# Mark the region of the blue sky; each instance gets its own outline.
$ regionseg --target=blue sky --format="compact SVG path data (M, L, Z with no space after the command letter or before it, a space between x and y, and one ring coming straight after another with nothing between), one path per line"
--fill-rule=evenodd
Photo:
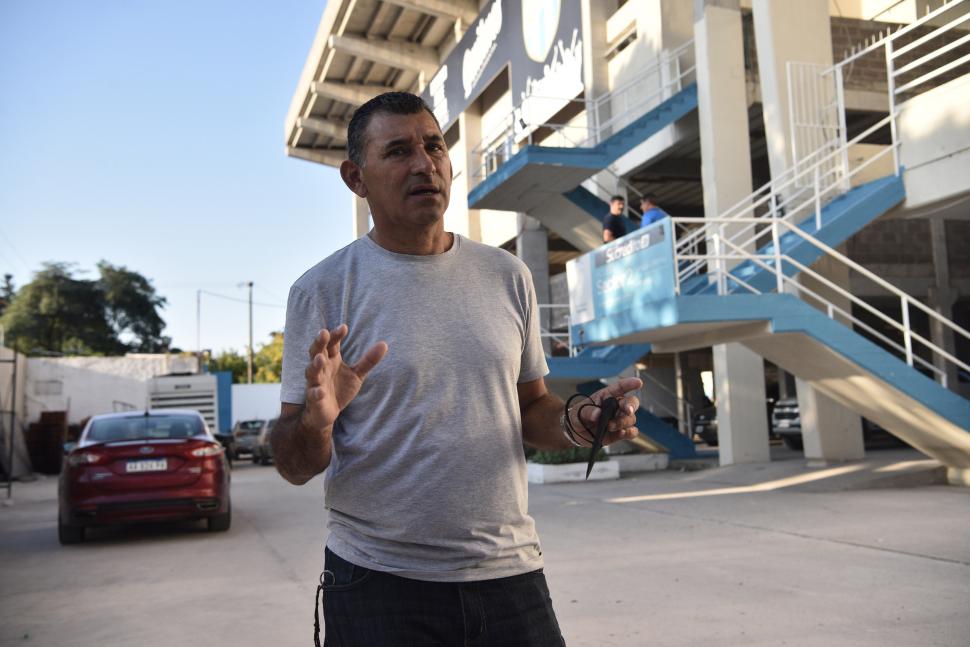
M335 170L284 156L283 121L325 6L325 0L246 1L240 0L99 0L95 2L28 0L0 0L0 274L11 272L19 288L47 261L74 262L91 277L100 259L143 273L169 302L162 314L174 345L189 351L196 348L196 290L246 299L241 282L254 281L254 315L254 336L256 348L283 325L285 299L290 284L306 269L352 240L350 195ZM246 304L202 295L201 347L243 350L248 336Z

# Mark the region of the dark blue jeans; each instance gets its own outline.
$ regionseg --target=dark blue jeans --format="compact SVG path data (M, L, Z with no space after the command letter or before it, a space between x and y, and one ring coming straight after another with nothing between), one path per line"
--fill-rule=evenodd
M325 646L330 647L408 647L413 646L474 647L560 647L564 644L542 570L511 577L473 582L449 583L419 581L356 566L326 549L323 602L325 626Z

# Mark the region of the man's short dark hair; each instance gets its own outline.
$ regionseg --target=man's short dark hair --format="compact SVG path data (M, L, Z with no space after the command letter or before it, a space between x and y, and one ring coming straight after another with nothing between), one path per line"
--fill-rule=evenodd
M610 197L610 202L621 201L625 202L625 198L622 196L618 195L614 195Z
M647 193L642 196L640 200L641 202L648 201L654 204L657 204L657 198L656 194L652 193Z
M431 109L419 96L406 92L386 92L372 98L356 109L348 125L347 132L347 152L349 159L359 166L364 166L366 142L366 129L373 115L381 112L402 115L417 114L423 110L429 113L440 128L440 124Z

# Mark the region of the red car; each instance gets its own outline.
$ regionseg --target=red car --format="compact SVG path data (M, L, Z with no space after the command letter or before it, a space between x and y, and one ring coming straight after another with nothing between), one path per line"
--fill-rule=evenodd
M209 531L224 531L230 529L231 517L229 464L223 447L210 433L201 415L197 411L172 409L108 414L93 417L85 427L76 445L66 452L59 482L59 504L58 537L62 544L82 542L86 526L193 518L206 519Z

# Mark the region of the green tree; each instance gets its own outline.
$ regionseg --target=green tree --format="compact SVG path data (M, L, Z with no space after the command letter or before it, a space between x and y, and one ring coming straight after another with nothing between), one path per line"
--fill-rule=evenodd
M269 342L263 345L254 353L253 364L253 383L276 383L280 382L282 367L283 336L282 332L273 332ZM208 368L209 372L230 371L233 377L233 383L247 383L247 356L232 350L224 350L208 360Z
M8 273L3 276L3 283L0 287L0 316L1 316L13 299L15 295L16 291L12 280L14 275Z
M30 282L18 290L0 318L8 339L23 353L119 354L129 351L160 351L168 349L169 340L159 334L164 324L156 309L165 303L164 298L158 297L149 281L141 275L103 261L97 265L101 276L97 281L76 277L76 266L66 263L46 263Z
M218 355L214 355L207 361L207 371L212 372L228 371L232 373L232 383L247 383L247 359L245 355L240 354L233 350L223 350Z
M279 332L272 332L270 342L260 347L254 357L254 383L276 383L281 382L283 346L283 334Z
M161 336L165 325L157 310L167 303L165 298L158 295L147 278L122 266L116 267L102 260L97 265L100 275L99 284L104 295L106 316L119 339L126 338L132 339L127 345L132 351L153 353L165 351L170 345L170 338Z
M20 289L0 319L7 336L20 351L30 353L43 352L89 354L108 354L122 351L123 347L113 334L105 317L104 296L95 281L74 278L74 265L64 263L46 263L41 271L36 273L33 280Z

